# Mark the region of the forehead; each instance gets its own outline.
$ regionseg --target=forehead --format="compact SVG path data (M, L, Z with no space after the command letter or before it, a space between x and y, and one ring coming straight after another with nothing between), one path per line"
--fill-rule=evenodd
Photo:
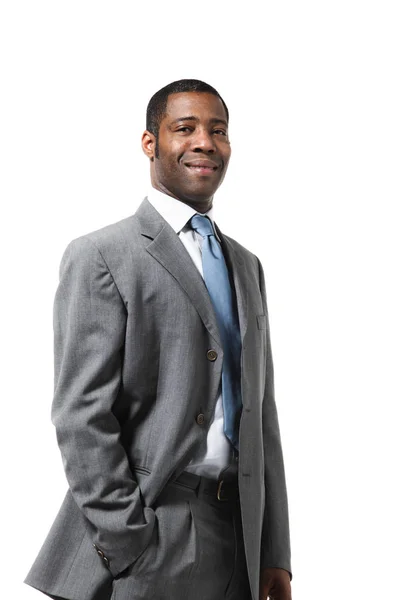
M219 119L225 121L227 120L226 112L220 98L216 95L205 92L183 92L169 95L166 110L166 120L170 121L185 117L192 116L202 119Z

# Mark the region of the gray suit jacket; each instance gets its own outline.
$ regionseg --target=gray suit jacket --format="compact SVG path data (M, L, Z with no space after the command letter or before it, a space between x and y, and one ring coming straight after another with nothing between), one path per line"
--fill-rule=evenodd
M199 444L206 442L207 425L213 417L222 367L223 350L214 311L204 282L177 234L145 198L134 215L71 241L63 254L54 305L55 382L52 414L69 488L58 515L24 582L48 594L79 600L97 600L110 597L112 579L136 560L149 542L156 519L152 505L168 481L183 472ZM243 409L240 428L239 484L247 564L253 596L257 600L260 565L291 569L287 497L278 421L273 390L273 370L263 269L257 257L217 228L236 295L242 342L242 389ZM217 359L210 360L209 349L216 350ZM203 424L195 418L201 413L206 416ZM93 544L103 552L107 560L101 558Z

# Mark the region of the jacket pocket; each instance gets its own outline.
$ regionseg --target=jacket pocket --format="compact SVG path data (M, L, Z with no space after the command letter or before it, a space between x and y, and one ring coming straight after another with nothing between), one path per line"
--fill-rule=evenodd
M259 329L267 329L267 315L263 314L259 315L257 315L257 324Z

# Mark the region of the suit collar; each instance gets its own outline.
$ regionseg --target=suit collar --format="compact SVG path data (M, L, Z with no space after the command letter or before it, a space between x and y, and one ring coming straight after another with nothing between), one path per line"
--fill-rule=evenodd
M151 188L147 197L148 200L153 206L170 225L178 235L185 227L191 226L188 223L192 216L196 214L209 217L216 235L217 239L221 242L219 235L216 230L214 219L214 210L212 206L206 213L200 213L185 203L154 188Z
M135 214L138 221L141 235L149 240L146 249L176 280L189 297L199 314L204 324L221 349L222 344L214 311L209 294L203 279L174 229L169 224L154 207L146 197L139 206ZM242 258L239 251L227 237L223 235L215 222L214 224L221 241L222 248L228 268L232 276L237 299L239 320L242 342L247 328L247 277Z

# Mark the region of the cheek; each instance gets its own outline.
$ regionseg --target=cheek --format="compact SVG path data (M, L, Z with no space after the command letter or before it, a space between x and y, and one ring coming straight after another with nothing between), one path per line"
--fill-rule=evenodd
M159 148L159 157L156 169L161 173L165 173L167 174L172 172L176 169L177 161L175 157L169 152L166 152L163 148Z
M230 145L227 145L221 152L224 158L225 163L228 164L229 161L231 156L231 150Z
M175 143L172 141L169 142L167 141L159 146L159 158L164 170L172 171L176 171L179 167L179 162L181 158L185 151L180 144Z
M178 157L169 153L167 154L160 149L160 154L156 164L155 169L158 180L165 183L169 182L171 183L175 180L182 180L182 168L178 161Z

